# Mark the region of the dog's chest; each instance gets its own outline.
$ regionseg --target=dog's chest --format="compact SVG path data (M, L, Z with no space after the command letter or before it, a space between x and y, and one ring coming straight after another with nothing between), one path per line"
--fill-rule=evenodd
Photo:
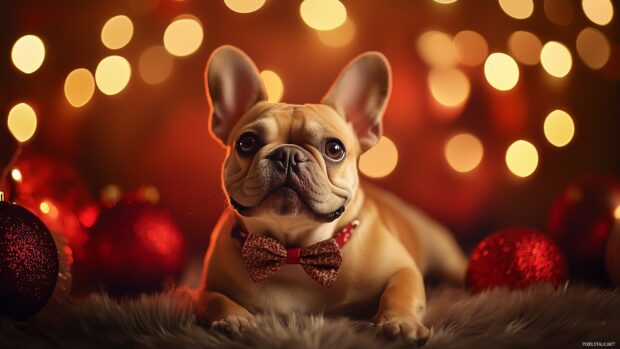
M251 292L252 296L248 301L247 307L260 311L272 311L282 313L294 312L311 313L316 313L327 311L342 302L346 302L346 292L338 288L324 288L312 280L303 270L301 266L297 265L284 265L279 271L268 279L253 285Z

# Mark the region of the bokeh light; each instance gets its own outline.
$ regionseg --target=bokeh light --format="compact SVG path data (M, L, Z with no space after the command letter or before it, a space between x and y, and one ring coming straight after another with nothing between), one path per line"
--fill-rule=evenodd
M469 80L465 74L456 68L434 68L429 72L427 82L432 95L437 102L446 107L457 107L463 105L468 99L470 92L470 84Z
M113 56L109 56L101 60L96 69L95 76L96 85L103 94L110 95L115 95L122 91L127 85L131 76L131 67L128 61L124 57L114 55Z
M112 206L119 201L122 197L123 193L120 187L114 184L109 184L100 190L100 200L102 204L108 207Z
M544 122L544 134L548 141L553 145L557 147L562 147L568 144L572 139L574 135L575 129L574 123L570 115L564 111L558 109L549 113Z
M539 63L540 59L540 53L542 49L542 44L539 38L533 33L525 31L517 31L512 33L508 40L508 49L510 54L519 62L526 65L535 65Z
M158 204L160 200L160 195L159 191L156 186L148 185L143 185L138 188L137 193L139 198L144 201L153 204Z
M382 136L377 144L361 155L358 166L360 171L365 175L372 178L379 178L384 177L393 172L398 162L398 151L392 140L385 136Z
M538 165L538 152L533 144L524 140L517 140L508 147L505 158L508 169L517 176L522 177L528 177L535 171Z
M488 54L488 46L484 37L475 31L466 30L458 33L454 36L453 42L453 46L456 58L463 64L471 66L475 66L484 62Z
M609 42L603 33L594 28L584 28L579 34L576 41L576 47L578 54L584 63L591 69L600 69L607 63L610 57L611 50Z
M50 218L54 219L58 218L59 213L58 209L54 203L48 200L44 200L40 202L39 208L42 213L46 215L50 216Z
M23 180L23 176L21 172L18 168L13 168L11 171L11 177L14 181L19 183L20 182Z
M203 39L203 31L202 26L199 21L194 18L179 18L168 25L165 31L163 40L166 50L172 55L181 57L183 56L187 56L195 52L201 46Z
M82 68L78 68L69 73L65 81L64 88L65 97L72 106L77 108L85 105L93 96L95 88L95 83L94 78L89 70Z
M351 42L354 38L357 30L354 22L349 18L347 18L343 25L331 30L325 31L316 31L318 37L325 45L336 48L345 46Z
M283 96L284 90L284 86L282 81L278 74L273 71L269 70L264 70L260 72L263 83L267 92L269 102L279 102Z
M462 173L470 172L478 166L482 160L484 151L482 144L478 138L471 134L467 133L462 133L451 138L445 145L444 152L448 164L456 171Z
M486 79L493 88L503 91L511 90L517 83L519 79L519 69L516 63L512 57L504 53L497 52L488 56L484 66L484 71Z
M544 11L546 16L553 24L565 26L568 25L573 21L574 15L574 9L573 4L574 0L544 0Z
M11 108L8 115L7 124L9 130L16 140L23 143L29 140L35 133L37 125L37 118L34 109L26 103L19 103Z
M343 24L347 17L347 12L345 7L339 0L304 0L300 6L300 13L303 20L310 27L317 30L331 30L336 28Z
M119 15L109 19L104 25L101 32L101 38L102 42L107 48L115 50L126 46L132 38L134 29L131 19L124 15Z
M152 85L162 83L171 75L174 63L173 58L163 46L157 45L145 50L140 56L138 66L139 73L142 79L147 83Z
M235 12L240 13L249 13L254 12L261 8L265 4L265 0L224 0L224 2L228 8Z
M594 23L602 26L608 24L612 20L614 13L614 9L611 0L582 0L582 8L587 18Z
M616 220L620 220L620 205L616 206L616 207L614 211L614 217Z
M417 41L417 49L419 54L426 64L430 66L441 67L448 67L454 65L456 62L456 58L453 46L453 37L447 34L437 31L427 31L420 36Z
M533 12L534 8L534 4L532 0L499 0L499 4L502 10L509 16L516 19L525 19L531 16Z
M16 68L27 74L31 74L40 68L45 58L45 47L42 40L38 36L32 35L25 35L18 39L13 46L11 53L11 59Z
M43 214L48 214L50 212L50 208L48 203L46 201L42 201L39 206L40 210Z
M541 52L540 60L543 67L550 75L560 78L565 77L570 72L572 65L572 59L571 54L567 47L560 43L555 41L550 41L545 44L542 49Z

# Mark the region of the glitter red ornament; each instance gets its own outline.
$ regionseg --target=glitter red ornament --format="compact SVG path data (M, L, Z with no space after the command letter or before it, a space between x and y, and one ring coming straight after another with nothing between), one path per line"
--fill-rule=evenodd
M92 279L101 282L105 289L113 296L137 295L144 292L159 292L167 282L178 279L185 260L185 249L183 235L167 211L153 204L124 199L111 207L102 210L97 221L89 232L89 238L86 244L87 262Z
M588 175L567 186L555 201L550 211L548 223L550 235L557 241L566 254L572 275L584 280L598 282L606 282L607 278L605 271L605 251L610 233L616 223L614 212L620 203L620 184L617 179L610 176L598 175Z
M0 198L0 314L16 320L24 320L33 316L45 306L50 298L55 287L59 269L59 256L52 235L43 223L32 213L19 205L7 203Z
M556 287L567 280L568 272L566 261L562 252L555 242L547 235L534 229L523 227L512 227L497 231L483 239L474 250L471 255L466 277L467 285L475 292L499 286L506 286L513 290L527 287L535 283L544 283L549 282Z

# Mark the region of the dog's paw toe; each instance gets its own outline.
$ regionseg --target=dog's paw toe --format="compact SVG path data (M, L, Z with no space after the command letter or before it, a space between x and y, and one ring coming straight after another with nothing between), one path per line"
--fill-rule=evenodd
M428 339L431 331L417 319L410 316L402 316L400 317L395 317L383 319L376 322L376 326L378 335L391 339L396 339L400 338L413 341L419 345L424 344Z
M257 327L256 320L254 316L246 316L230 315L220 320L215 321L211 323L211 329L224 333L229 334L238 334L246 330L255 328Z

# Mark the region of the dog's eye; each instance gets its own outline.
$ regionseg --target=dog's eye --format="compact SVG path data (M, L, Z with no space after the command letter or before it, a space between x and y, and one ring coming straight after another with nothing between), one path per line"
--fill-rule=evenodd
M326 143L324 151L325 155L329 158L335 161L339 161L343 159L345 155L345 151L344 147L340 141L333 139L335 140L330 140Z
M243 133L239 138L236 144L236 149L239 154L243 156L247 156L253 154L258 148L259 142L257 136L251 133Z

